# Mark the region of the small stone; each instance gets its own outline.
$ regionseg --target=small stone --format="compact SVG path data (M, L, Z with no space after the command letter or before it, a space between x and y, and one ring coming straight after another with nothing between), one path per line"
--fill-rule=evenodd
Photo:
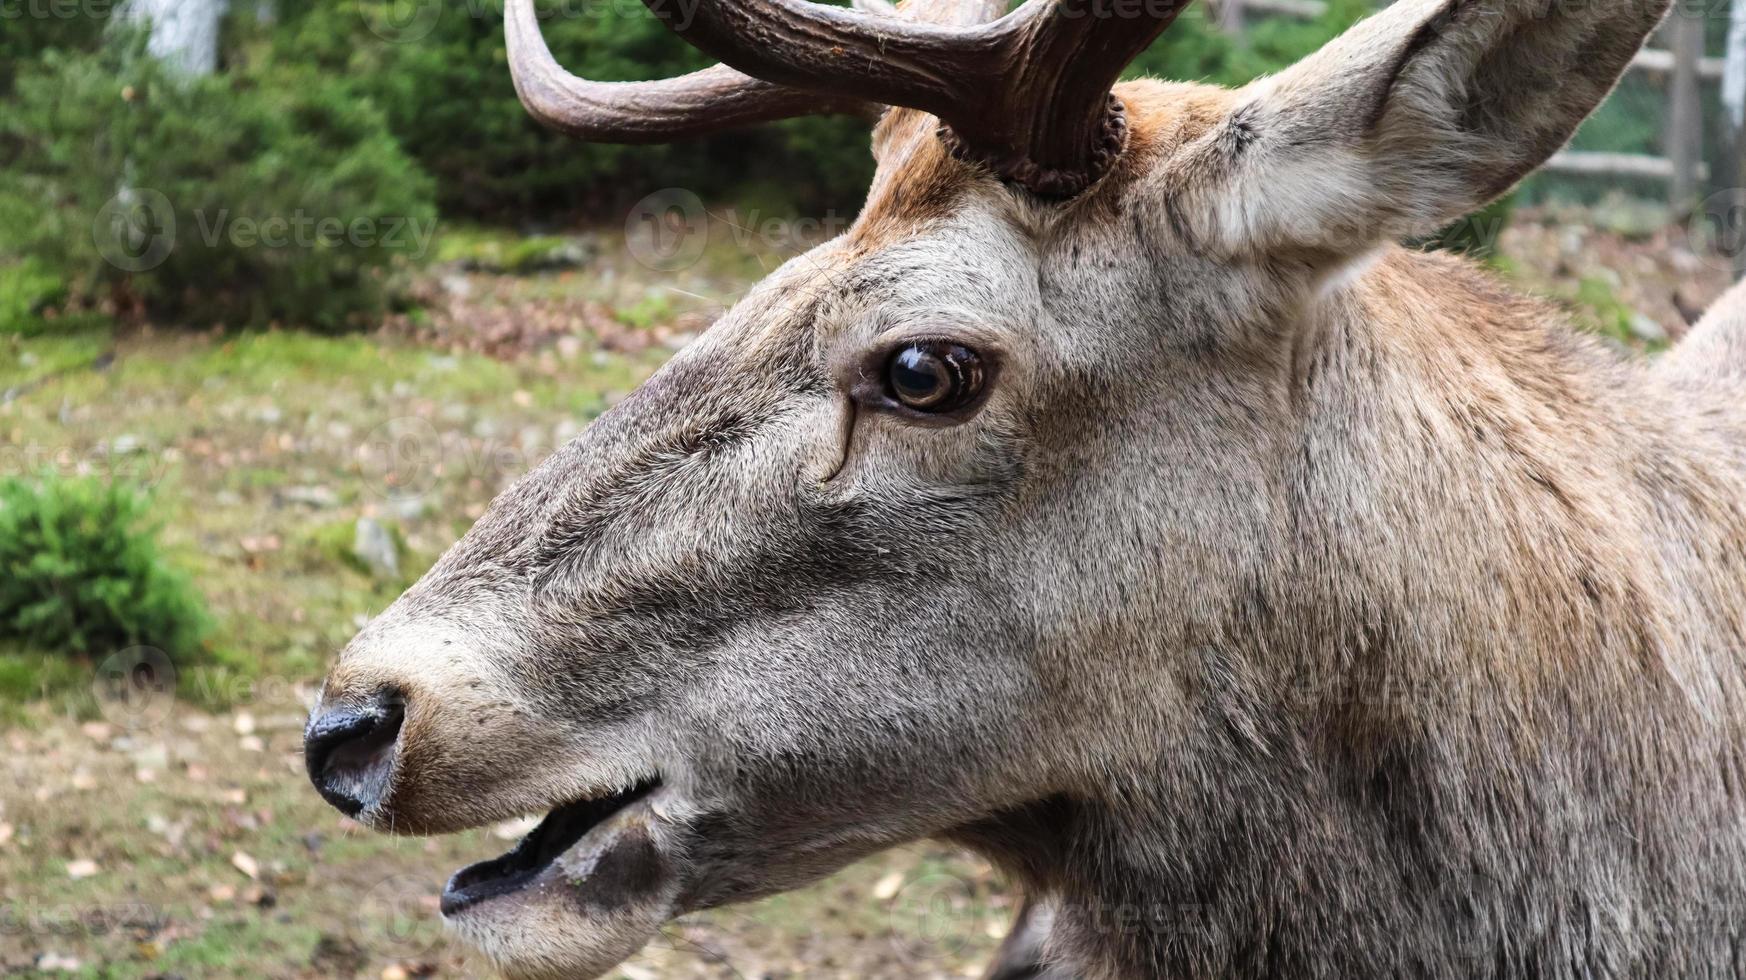
M160 771L168 768L170 759L167 746L161 742L147 742L135 746L131 751L131 760L136 768Z
M77 880L82 880L94 876L99 873L99 868L95 861L88 859L77 859L67 863L67 877Z
M1642 341L1649 343L1659 343L1666 342L1668 338L1666 330L1659 322L1644 314L1636 313L1630 317L1630 329L1632 334Z
M358 560L366 566L373 575L380 578L397 578L400 574L397 545L393 537L381 523L370 518L360 517L356 522L353 546L353 551Z
M256 730L256 720L250 711L238 711L233 718L233 728L237 735L247 735L254 734Z
M413 495L392 500L390 507L396 517L403 521L413 521L422 518L429 511L429 504L425 496Z
M292 486L281 489L278 496L285 503L297 504L317 509L327 509L337 506L339 502L338 495L331 488L323 486Z
M260 870L258 862L251 856L243 852L239 851L234 853L231 858L231 863L234 868L252 880L259 878Z

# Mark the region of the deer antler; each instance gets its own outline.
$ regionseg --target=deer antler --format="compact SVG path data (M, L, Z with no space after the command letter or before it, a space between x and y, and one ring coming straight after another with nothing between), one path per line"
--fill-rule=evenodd
M1034 0L992 23L981 22L1001 8L998 0L909 4L906 19L795 0L700 0L687 17L663 0L643 0L677 34L726 65L661 82L601 83L577 79L558 66L540 36L532 0L511 0L506 15L511 67L523 101L540 121L586 139L626 142L653 141L800 115L853 111L870 103L903 106L933 113L943 122L942 135L957 156L986 163L1003 176L1041 195L1070 198L1099 178L1123 148L1126 136L1124 110L1110 90L1122 71L1192 0L1141 0L1136 11L1100 0Z
M557 64L542 35L532 0L511 0L505 8L505 29L513 82L524 105L541 124L590 142L659 143L759 123L813 114L853 114L869 111L866 100L833 98L754 79L723 65L664 80L645 82L596 82L575 77Z

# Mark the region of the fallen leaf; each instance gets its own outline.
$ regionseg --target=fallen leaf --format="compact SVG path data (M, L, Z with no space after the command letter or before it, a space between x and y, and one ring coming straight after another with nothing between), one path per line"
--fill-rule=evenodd
M231 858L231 865L250 879L258 879L260 870L258 862L254 858L243 852L234 852Z
M889 900L897 895L903 884L904 878L902 872L892 872L880 879L874 887L873 894L876 899L883 901Z

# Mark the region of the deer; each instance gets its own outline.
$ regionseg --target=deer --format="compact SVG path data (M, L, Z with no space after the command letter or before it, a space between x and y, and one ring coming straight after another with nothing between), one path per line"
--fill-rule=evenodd
M1666 0L1397 0L1289 69L1239 88L1119 77L1187 0L918 0L853 10L793 0L706 0L684 13L648 0L670 28L719 64L672 80L600 83L566 73L544 42L532 0L508 2L507 57L521 100L538 121L585 140L651 143L817 113L867 114L877 174L849 229L778 267L640 387L507 489L436 565L342 649L322 684L305 733L308 775L325 800L370 829L428 836L545 813L512 851L454 873L440 900L445 923L511 978L594 978L635 954L676 917L797 889L895 846L936 839L983 855L1030 903L992 975L1116 978L1695 978L1746 974L1746 286L1727 295L1670 351L1652 360L1609 349L1468 259L1401 245L1504 194L1569 140L1665 14Z

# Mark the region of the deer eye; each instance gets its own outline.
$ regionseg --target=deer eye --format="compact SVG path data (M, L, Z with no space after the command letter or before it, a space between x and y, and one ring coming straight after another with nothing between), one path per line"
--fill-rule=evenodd
M946 342L929 341L911 344L896 350L887 365L886 378L891 396L905 406L916 411L930 413L949 412L970 402L980 393L985 378L980 356L963 346Z

